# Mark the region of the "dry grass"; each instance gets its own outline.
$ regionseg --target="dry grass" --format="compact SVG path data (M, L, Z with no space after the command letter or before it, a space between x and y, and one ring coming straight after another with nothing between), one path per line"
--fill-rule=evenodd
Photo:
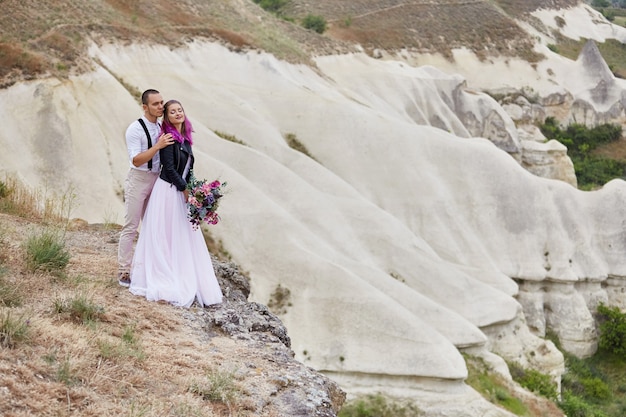
M545 0L495 0L495 3L507 13L513 16L522 16L531 12L539 8L551 7L558 8L566 8L575 6L581 2L578 0L551 0L548 5L547 5Z
M36 54L23 49L21 45L5 43L0 43L0 77L7 76L12 70L19 71L26 74L35 75L44 72L46 65L46 59L39 54Z
M598 148L594 149L593 154L599 156L610 159L621 161L626 161L626 138L622 136L618 141L603 145L599 146Z
M253 363L256 369L268 369L273 366L266 353L222 336L208 334L201 319L193 319L196 309L180 309L165 303L149 302L118 285L116 279L117 229L77 222L65 222L64 244L72 256L63 274L30 271L25 257L24 242L32 233L48 227L37 213L31 218L0 212L0 372L0 415L7 417L46 416L186 416L252 416L254 409L241 393L241 377L230 380L222 390L219 398L203 395L213 389L201 375L228 375ZM17 184L11 194L1 187L0 202L6 202L9 195L24 195L30 193ZM202 393L195 392L193 386L203 386Z
M134 407L145 408L148 415L172 415L169 410L186 404L202 410L208 406L186 391L185 377L200 367L212 365L212 356L204 354L208 346L200 346L198 332L190 331L175 308L145 301L123 290L113 279L116 270L115 255L117 246L111 239L113 232L94 230L68 231L68 242L72 257L66 276L62 278L46 274L26 272L21 245L22 239L41 224L0 213L0 228L4 231L5 253L3 280L12 284L21 294L22 306L11 308L14 317L21 317L29 322L28 340L0 350L0 405L0 416L38 415L93 416L128 415ZM101 314L88 320L79 320L58 310L59 301L77 300L82 298L101 308ZM124 340L129 328L133 329L135 341L131 344ZM102 242L111 242L102 247Z
M13 320L27 325L27 337L0 348L0 415L7 417L30 416L181 416L244 415L237 400L237 381L232 381L228 394L230 414L223 414L223 400L206 400L191 389L198 377L210 369L220 370L220 363L226 363L225 355L232 355L231 361L250 358L252 354L237 352L244 347L234 347L229 340L222 337L209 337L198 324L184 320L182 310L162 303L151 303L132 295L114 280L117 267L115 232L93 225L67 232L67 244L72 256L66 273L62 278L49 274L27 272L21 245L24 236L43 225L15 216L0 213L3 249L0 279L0 289L8 286L19 293L20 305L0 307L0 318L9 311ZM91 309L97 313L85 318L77 314L85 309Z
M441 0L434 2L419 0L386 0L374 1L360 0L348 2L336 0L323 0L314 4L305 0L292 0L286 12L300 19L308 13L324 16L330 24L328 35L345 41L359 43L369 51L374 49L397 50L404 48L421 52L438 52L450 58L452 49L463 47L473 50L483 59L493 56L518 56L534 62L544 58L532 51L533 40L519 27L512 17L524 17L524 13L530 12L543 4L539 1L512 0L506 1L461 0ZM574 4L573 0L563 0L562 4Z
M83 58L89 41L114 40L118 42L145 41L176 47L191 39L200 38L220 41L237 51L255 48L265 50L286 61L310 64L310 56L352 51L355 42L370 52L377 48L392 50L406 49L441 53L449 57L451 49L462 46L472 49L485 59L491 56L520 56L532 62L543 58L532 52L531 41L511 18L527 18L530 11L546 4L540 0L439 0L434 2L421 0L322 0L314 2L303 0L291 0L283 13L289 21L281 19L263 10L251 0L229 0L215 1L181 0L174 7L169 0L144 1L140 0L2 0L4 13L0 15L0 89L17 81L47 74L66 78L71 72L88 70L91 64ZM322 16L330 23L327 32L322 35L302 28L299 23L308 13ZM555 6L572 6L577 0L555 0L550 3Z
M64 195L51 195L44 189L32 189L27 187L18 180L15 176L6 174L4 180L0 180L0 211L6 213L12 214L26 218L35 219L49 225L65 226L72 210L75 200L75 196L72 189L68 189Z

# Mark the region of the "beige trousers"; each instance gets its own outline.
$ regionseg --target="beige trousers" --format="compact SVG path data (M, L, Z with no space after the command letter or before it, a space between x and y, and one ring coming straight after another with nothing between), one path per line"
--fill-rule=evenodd
M120 234L118 250L118 272L130 272L131 265L133 254L133 249L134 241L137 236L140 223L144 213L150 195L155 182L158 177L158 172L148 172L135 169L130 169L126 178L124 186L125 218L124 224Z

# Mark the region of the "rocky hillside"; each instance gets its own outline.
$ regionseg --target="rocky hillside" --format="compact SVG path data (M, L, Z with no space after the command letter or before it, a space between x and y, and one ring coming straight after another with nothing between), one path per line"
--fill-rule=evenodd
M515 19L527 19L529 13L540 7L559 8L575 5L579 1L571 0L550 2L544 1L496 1L474 0L469 1L447 0L433 2L397 0L377 1L343 1L324 0L313 3L303 0L289 1L284 14L302 19L308 14L323 16L330 24L328 36L340 40L361 45L371 53L377 49L392 51L406 49L422 53L439 53L451 58L452 49L463 47L470 49L483 58L497 56L522 57L535 62L542 57L533 51L534 40L519 26Z
M484 0L442 0L437 2L397 0L358 1L327 0L314 2L295 0L288 1L280 13L288 20L279 19L261 9L251 0L232 0L216 2L180 1L174 9L168 0L144 1L95 0L86 4L80 0L61 1L57 0L5 0L2 5L11 11L0 16L0 86L7 86L21 79L27 79L48 74L64 77L73 72L90 70L91 65L84 59L88 38L105 39L127 42L138 41L175 46L191 39L205 38L222 41L235 49L258 48L292 62L310 62L310 56L352 51L357 43L371 53L378 48L391 51L406 49L422 52L437 52L449 57L453 48L466 47L482 56L521 56L533 62L542 58L532 50L533 40L513 19L528 19L528 13L540 8L569 7L578 4L577 0L530 1L520 0L499 0L495 2ZM297 22L308 14L324 16L330 28L323 36L302 28Z
M163 303L151 303L132 295L115 282L118 227L73 222L63 236L70 259L69 265L61 271L31 271L24 260L27 240L40 235L52 226L20 217L0 213L0 416L11 417L31 415L46 416L211 416L226 415L249 416L335 416L346 395L334 382L294 360L287 331L278 318L263 305L247 302L249 287L247 279L234 265L214 259L216 272L225 296L224 304L208 308L176 308Z
M339 44L331 39L319 36L267 13L250 0L202 1L185 0L177 3L175 9L169 1L143 1L95 0L86 4L81 0L60 1L56 0L31 0L23 1L8 0L1 4L12 12L0 15L0 76L4 87L19 80L50 75L65 77L72 73L91 70L92 66L85 57L88 40L93 39L127 42L139 41L172 46L181 46L187 40L200 38L216 40L227 44L234 49L249 48L261 48L292 62L309 62L310 55L315 52L334 51Z

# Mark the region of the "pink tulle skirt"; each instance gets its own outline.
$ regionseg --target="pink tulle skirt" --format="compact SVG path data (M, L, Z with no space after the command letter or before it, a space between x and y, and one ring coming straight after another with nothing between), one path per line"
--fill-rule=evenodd
M183 194L173 186L159 178L155 184L145 212L132 264L130 292L136 295L145 296L148 301L165 300L174 305L188 307L196 300L202 306L220 303L222 299L222 293L216 278L211 259L201 229L194 230L187 218L187 210Z

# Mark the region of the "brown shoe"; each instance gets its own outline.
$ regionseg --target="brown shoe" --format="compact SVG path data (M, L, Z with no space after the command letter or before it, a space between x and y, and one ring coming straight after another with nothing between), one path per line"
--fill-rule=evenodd
M118 284L124 287L129 287L131 282L129 272L122 272L118 274Z

